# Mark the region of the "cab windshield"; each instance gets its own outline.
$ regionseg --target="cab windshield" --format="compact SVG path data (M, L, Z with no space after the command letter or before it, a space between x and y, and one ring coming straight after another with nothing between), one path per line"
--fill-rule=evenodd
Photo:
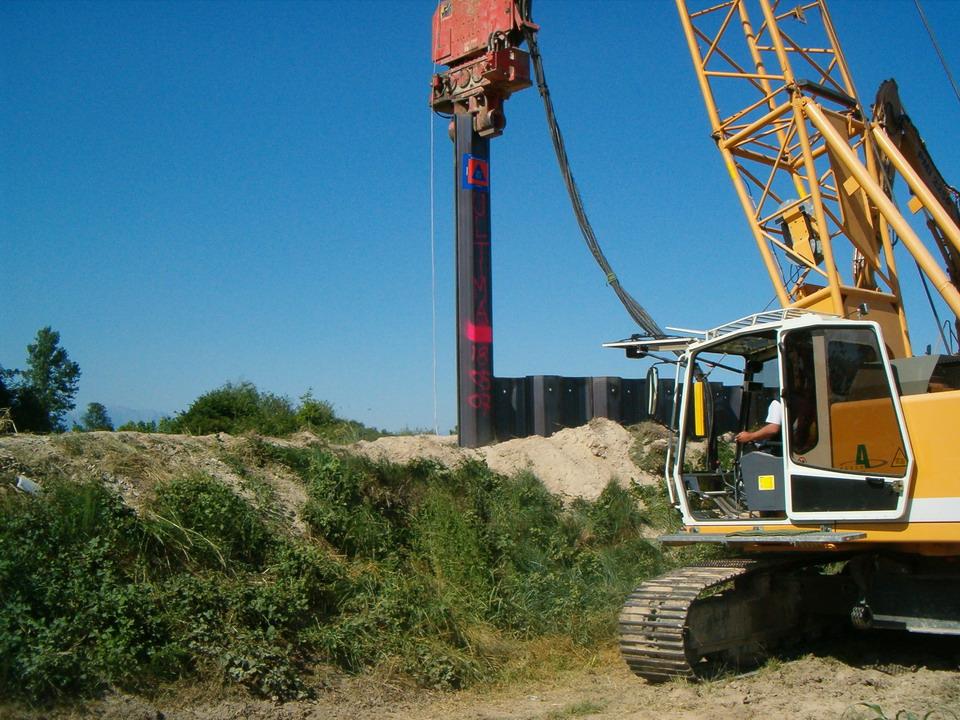
M780 401L780 373L775 330L733 337L728 341L705 349L695 354L691 366L695 380L692 386L696 396L704 398L705 409L697 408L697 402L690 403L686 437L682 439L680 461L684 491L693 515L701 519L741 519L755 516L758 511L748 503L739 476L739 467L744 451L762 451L771 457L782 458L782 438L778 433L746 447L735 439L738 433L764 427L770 418L771 406ZM698 423L700 414L706 419Z

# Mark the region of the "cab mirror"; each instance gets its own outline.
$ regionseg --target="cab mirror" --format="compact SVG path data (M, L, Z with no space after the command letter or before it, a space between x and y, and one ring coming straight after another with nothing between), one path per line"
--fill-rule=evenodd
M655 417L659 400L659 373L656 366L651 366L647 372L646 379L647 401L647 414L651 417Z

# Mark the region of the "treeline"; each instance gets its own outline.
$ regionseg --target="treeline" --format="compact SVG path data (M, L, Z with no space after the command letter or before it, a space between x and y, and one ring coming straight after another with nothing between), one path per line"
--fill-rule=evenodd
M331 403L314 398L310 389L295 403L286 397L259 390L252 382L227 383L202 395L184 411L157 421L127 422L116 429L105 406L97 401L89 403L79 422L72 425L72 431L121 430L201 435L222 432L236 435L251 432L279 438L300 431L309 431L333 442L346 442L379 437L386 433L337 416ZM21 432L46 433L67 431L66 416L74 408L81 370L61 345L59 333L48 326L39 330L34 342L28 345L25 369L6 369L0 366L0 432L9 429Z

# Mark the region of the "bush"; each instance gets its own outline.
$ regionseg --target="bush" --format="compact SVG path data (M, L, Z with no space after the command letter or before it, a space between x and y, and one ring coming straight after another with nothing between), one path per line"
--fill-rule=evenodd
M278 436L289 434L297 430L298 426L294 409L286 398L259 391L252 383L244 382L235 385L228 383L197 398L186 411L178 414L170 423L168 431L201 435L223 432L233 434L241 434L248 431L255 431L265 435Z
M300 397L300 404L296 412L297 423L300 428L316 432L323 431L336 423L338 419L335 414L333 406L329 401L315 399L312 394L312 390L309 390Z
M95 483L50 483L41 498L1 495L3 522L0 526L0 658L0 688L4 695L24 694L32 698L89 693L109 683L136 685L139 668L150 664L165 642L163 625L148 595L142 594L134 576L141 534L136 517L117 497Z
M270 534L263 522L250 505L221 483L205 475L198 474L175 480L159 488L153 508L158 527L184 556L208 566L229 566L241 564L260 570L269 548Z
M303 510L304 517L316 534L324 538L349 556L380 559L400 551L406 543L407 510L404 506L404 487L409 477L398 466L387 463L376 464L360 458L341 459L331 453L319 452L314 455L307 471L309 499Z
M369 428L358 422L337 418L331 403L315 399L309 390L301 397L299 406L295 407L288 398L259 390L252 383L242 382L238 384L228 383L197 398L188 409L172 418L164 418L157 424L127 424L119 429L203 435L221 432L235 435L252 432L274 437L286 436L298 431L307 430L330 442L343 443L375 439L386 433Z

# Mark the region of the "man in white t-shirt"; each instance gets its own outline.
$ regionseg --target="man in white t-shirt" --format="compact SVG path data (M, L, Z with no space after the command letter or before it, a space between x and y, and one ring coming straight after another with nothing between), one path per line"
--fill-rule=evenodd
M738 433L735 437L736 442L740 443L755 442L770 439L780 434L783 421L783 411L781 402L778 400L774 400L769 404L765 425L753 432L745 431Z

